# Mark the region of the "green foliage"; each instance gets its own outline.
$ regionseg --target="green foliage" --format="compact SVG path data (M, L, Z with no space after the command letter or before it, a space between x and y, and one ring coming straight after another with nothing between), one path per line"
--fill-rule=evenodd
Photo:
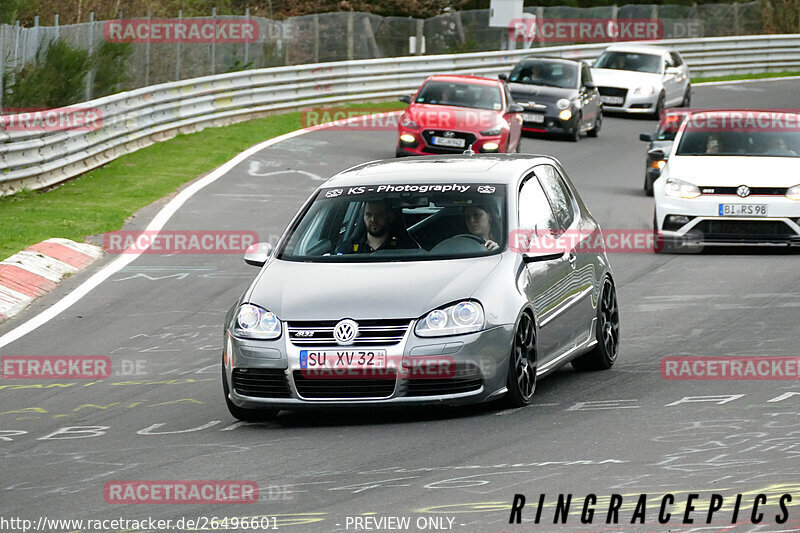
M14 24L16 20L21 20L26 21L33 18L39 8L39 2L36 0L0 0L0 24Z
M112 43L104 41L95 52L93 59L94 76L92 96L96 98L119 92L121 84L128 80L127 71L127 62L132 53L132 45L125 43Z

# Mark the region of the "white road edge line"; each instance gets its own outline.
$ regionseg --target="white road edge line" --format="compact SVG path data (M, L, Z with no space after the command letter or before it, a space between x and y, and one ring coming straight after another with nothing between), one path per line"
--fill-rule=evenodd
M251 147L220 166L204 177L193 183L179 193L159 211L144 231L151 232L159 232L177 211L198 192L226 174L242 161L264 149L303 134L359 120L363 116L356 116L333 123L328 123L301 129L270 139ZM139 257L141 253L122 255L104 267L52 306L0 337L0 348L5 346L21 338L54 318L77 302L111 276ZM374 115L377 116L391 116L404 112L400 110Z
M695 87L702 86L709 86L733 84L746 83L752 83L776 81L791 80L800 79L800 76L786 76L782 77L760 78L754 79L732 80L709 82L702 82L691 85Z

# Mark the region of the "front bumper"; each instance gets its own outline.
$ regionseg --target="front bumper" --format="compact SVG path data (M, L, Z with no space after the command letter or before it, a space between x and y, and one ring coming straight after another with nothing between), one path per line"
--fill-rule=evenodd
M658 91L651 95L634 94L633 90L629 89L623 98L623 103L609 103L603 100L603 107L604 111L612 112L636 114L651 114L655 111L659 95ZM625 90L621 88L611 88L620 91Z
M522 129L524 132L553 134L558 135L570 134L574 133L575 129L579 127L575 113L570 119L565 121L554 115L545 114L542 122L523 121Z
M680 199L667 197L661 192L658 199L656 213L656 223L666 242L678 245L800 245L800 202L777 196L753 196L745 198L727 195L705 195L692 199ZM767 216L720 216L720 204L767 204ZM675 222L675 217L686 216L689 220L685 222L681 219Z
M466 139L463 147L451 147L435 145L429 141L434 134L425 128L421 130L412 130L401 126L398 133L398 142L396 150L396 156L443 155L453 154L460 155L471 146L473 151L477 153L499 153L507 149L507 135L503 134L489 137L469 132L459 131L454 132L457 137ZM484 146L489 143L495 143L497 148L488 149ZM403 136L411 136L415 139L411 141L403 140ZM425 131L429 132L426 137Z
M296 346L286 340L286 335L275 341L256 341L232 338L226 345L224 380L228 381L231 402L242 408L298 409L324 406L381 405L457 405L481 402L499 397L505 392L508 359L513 339L513 325L496 326L477 333L436 338L420 338L413 335L413 322L403 341L393 346L383 346L375 349L385 349L388 357L407 361L436 359L451 361L455 372L433 377L417 375L402 377L353 378L349 376L320 379L300 371L300 351L310 348ZM314 350L353 348L338 346L319 346ZM369 346L359 346L357 350L369 350ZM323 394L319 391L334 391Z

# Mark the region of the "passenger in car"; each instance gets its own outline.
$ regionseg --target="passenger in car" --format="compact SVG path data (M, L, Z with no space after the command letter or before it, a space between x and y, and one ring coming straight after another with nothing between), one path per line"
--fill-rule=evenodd
M492 206L488 204L483 204L479 205L472 205L464 209L465 222L470 233L484 239L484 247L488 250L494 250L499 248L494 228L499 222L499 214L495 213L496 209Z

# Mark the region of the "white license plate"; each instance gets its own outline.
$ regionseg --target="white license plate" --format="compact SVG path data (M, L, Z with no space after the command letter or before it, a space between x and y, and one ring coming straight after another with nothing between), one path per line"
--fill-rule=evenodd
M386 368L386 350L322 350L318 351L310 350L301 350L300 355L300 369L336 369L340 368L344 369L365 368Z
M719 204L718 212L720 216L755 216L762 217L767 216L768 210L766 204Z
M623 97L613 96L601 96L601 99L603 103L611 105L619 105L623 104L624 100L624 98Z
M540 123L544 123L544 115L531 113L523 113L522 115L523 121L527 122Z
M436 136L432 136L432 144L442 146L463 148L465 145L465 140L461 138L452 138Z

